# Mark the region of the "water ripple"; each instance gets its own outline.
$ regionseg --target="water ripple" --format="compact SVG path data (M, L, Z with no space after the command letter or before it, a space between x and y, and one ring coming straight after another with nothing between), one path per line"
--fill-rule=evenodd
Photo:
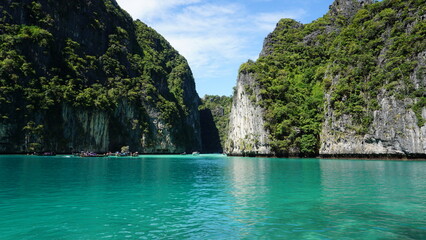
M307 159L265 159L205 157L190 158L172 157L135 158L86 160L75 158L27 158L23 157L7 158L0 156L0 239L204 239L426 239L426 204L426 181L422 174L426 169L425 163L370 161L347 161Z

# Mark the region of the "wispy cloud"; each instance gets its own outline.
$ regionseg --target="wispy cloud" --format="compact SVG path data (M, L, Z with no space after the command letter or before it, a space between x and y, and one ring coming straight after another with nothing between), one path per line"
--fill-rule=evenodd
M169 13L169 11L176 7L189 5L203 1L201 0L117 0L121 7L131 14L134 17L139 18L145 20L152 20L164 17Z
M126 10L135 18L139 18L155 29L167 39L181 54L187 58L196 79L198 92L202 95L207 93L230 94L235 83L239 66L248 59L259 54L264 37L273 30L279 19L286 17L298 19L306 13L302 8L291 11L282 11L253 13L241 2L218 2L207 0L118 0L121 7Z
M156 23L156 29L166 37L176 49L177 49L187 58L190 63L192 68L197 72L197 68L211 67L233 59L242 55L244 46L244 39L241 35L241 31L238 28L238 21L242 7L234 4L220 6L208 3L185 8L180 12L161 21Z

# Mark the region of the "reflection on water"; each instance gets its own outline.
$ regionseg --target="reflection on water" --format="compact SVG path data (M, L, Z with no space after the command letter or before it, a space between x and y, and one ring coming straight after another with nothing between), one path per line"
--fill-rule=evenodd
M379 235L384 238L401 239L424 239L426 235L425 227L426 206L424 201L426 194L425 176L426 172L425 163L414 162L382 161L344 161L320 160L322 188L322 205L325 211L332 212L331 217L342 220L335 232L339 234L351 234L355 236L361 232L367 236L373 237Z
M426 179L426 163L421 162L326 160L306 159L228 158L220 156L188 156L155 156L136 158L87 158L0 156L0 215L0 230L3 239L156 239L160 238L183 239L335 239L426 239Z
M253 160L241 158L234 158L232 162L229 165L229 188L228 192L232 195L228 204L230 207L230 215L232 219L238 226L238 238L247 237L253 234L253 229L258 224L264 222L267 215L266 203L262 196L269 191L266 186L266 177L269 167L267 163L264 159Z

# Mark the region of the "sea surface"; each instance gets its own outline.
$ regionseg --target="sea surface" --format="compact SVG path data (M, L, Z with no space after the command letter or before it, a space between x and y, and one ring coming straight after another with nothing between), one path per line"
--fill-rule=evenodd
M0 240L51 239L256 239L426 239L426 162L380 161L308 159L281 159L225 157L221 155L167 156L88 158L68 156L43 157L31 156L0 156Z

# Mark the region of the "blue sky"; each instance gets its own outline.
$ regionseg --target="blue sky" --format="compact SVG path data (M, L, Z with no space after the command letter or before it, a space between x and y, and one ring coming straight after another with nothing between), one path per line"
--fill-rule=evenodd
M277 22L282 18L292 18L304 23L308 23L324 15L334 0L230 0L226 1L218 0L117 0L120 6L130 14L135 19L139 19L163 35L171 44L176 49L187 59L194 75L198 94L202 97L206 94L215 95L231 95L236 82L239 66L249 59L256 60L262 48L264 38L274 29Z

